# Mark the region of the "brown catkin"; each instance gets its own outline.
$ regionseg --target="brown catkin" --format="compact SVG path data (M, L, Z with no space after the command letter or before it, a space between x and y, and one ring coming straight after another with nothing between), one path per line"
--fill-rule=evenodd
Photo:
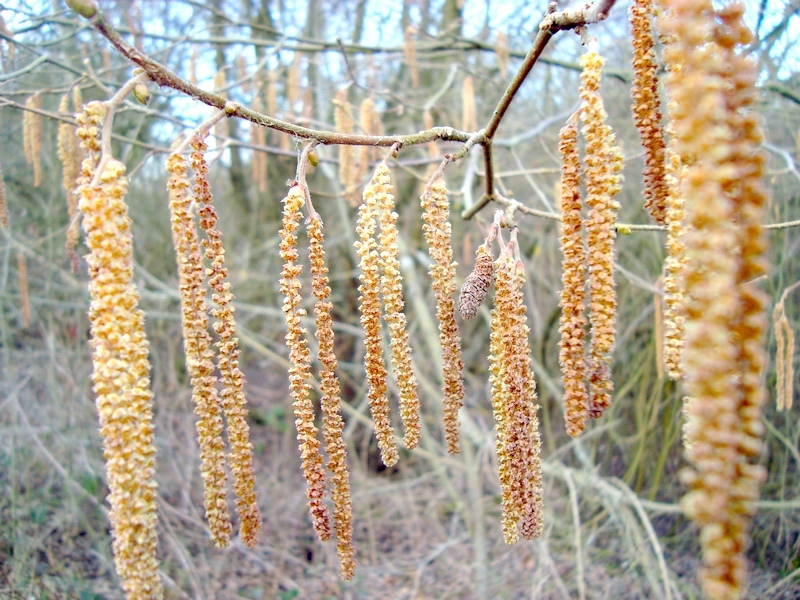
M459 297L459 312L462 318L466 320L474 318L484 301L493 278L493 266L494 260L491 253L491 246L489 242L485 242L476 250L475 263L473 269L462 285Z
M287 327L286 342L289 349L291 366L289 370L290 389L293 401L297 437L304 475L306 480L309 509L315 531L321 540L328 541L332 535L329 511L324 501L326 487L324 469L314 418L314 408L309 394L311 387L310 382L311 354L306 341L306 330L301 325L301 319L307 315L305 309L299 308L301 283L299 277L302 271L302 265L298 264L297 239L296 233L301 215L300 210L305 203L304 192L299 186L293 185L284 201L283 224L280 234L280 255L284 262L280 284L280 290L284 297L283 308Z
M766 193L762 180L764 173L763 158L757 151L762 139L756 116L744 110L753 104L757 69L745 50L753 39L743 22L744 5L735 2L716 13L710 1L662 0L665 15L661 22L664 33L675 38L664 53L667 64L681 67L669 70L668 87L675 109L673 116L678 154L693 158L686 166L683 181L687 224L686 329L683 363L686 394L693 399L686 406L686 454L692 467L681 475L689 490L682 500L682 510L700 526L703 567L700 578L706 598L726 600L742 598L747 584L746 550L749 543L748 530L765 472L756 462L761 454L763 429L760 419L766 396L760 376L765 363L763 336L766 325L763 294L752 282L764 272L765 243L761 222Z
M494 47L499 71L502 77L505 78L508 72L508 65L510 57L510 53L507 33L500 31L497 35Z
M581 108L582 132L586 141L586 203L589 208L587 227L588 264L590 293L589 314L592 335L589 351L589 380L590 388L589 417L599 418L611 404L613 389L611 374L612 356L615 340L616 298L614 278L614 245L616 216L619 205L613 198L620 191L622 162L621 150L614 145L615 137L606 121L607 116L600 93L600 78L604 61L596 50L596 41L591 41L587 51L581 58L582 67L580 93L582 101Z
M404 428L404 443L407 449L411 450L417 447L420 437L420 404L417 392L417 381L413 372L408 336L406 316L403 312L404 302L397 241L398 233L396 223L399 216L394 211L394 198L388 167L382 162L377 168L373 177L378 203L378 218L380 225L379 248L379 264L381 272L381 291L384 307L384 316L390 333L391 363L399 390L400 402L400 412Z
M477 120L475 94L473 78L469 75L464 77L462 85L462 131L477 131Z
M451 242L451 225L449 221L449 204L443 176L439 175L427 184L421 196L424 224L423 229L432 262L429 272L432 280L432 287L437 299L437 317L439 325L443 362L443 404L446 446L449 453L456 454L460 452L458 412L462 405L464 396L464 388L462 376L463 366L461 355L461 342L455 317L455 305L453 295L457 287L455 281L456 270Z
M773 324L776 340L776 407L778 411L791 410L793 403L793 393L794 375L793 362L795 342L795 337L785 313L784 298L782 297L775 307L773 314Z
M187 175L187 160L178 153L168 156L166 168L170 175L168 183L172 229L179 275L183 337L187 368L191 380L194 411L198 418L196 426L200 451L205 513L213 542L219 548L228 547L232 528L227 501L222 409L217 390L211 337L208 331L208 308L205 297L204 270L195 220L190 211L190 206L194 199L190 194L190 182Z
M359 210L357 230L360 239L354 243L360 260L360 276L359 297L362 326L364 330L365 356L365 369L368 386L368 396L382 461L389 468L398 462L399 456L393 428L390 420L386 378L387 374L384 363L381 340L380 279L379 267L380 257L375 236L377 229L376 219L379 215L380 195L385 192L376 172L364 191L362 204Z
M26 101L26 110L23 116L23 139L24 153L27 163L33 166L34 174L34 187L38 187L41 183L42 172L41 161L42 133L42 115L37 112L41 109L41 92L37 92L31 96Z
M350 478L347 466L346 445L343 436L344 423L341 413L340 383L336 375L337 361L334 351L334 339L333 322L331 316L332 304L329 299L331 293L325 260L323 224L318 214L314 213L307 222L310 266L313 292L315 296L316 337L318 342L318 359L321 366L320 378L322 395L320 403L323 416L323 431L328 459L327 467L331 474L331 494L334 506L333 513L342 580L349 580L353 577L356 564L355 551L352 540L352 513L350 487Z
M654 221L661 225L666 225L667 196L668 192L665 176L665 149L664 136L661 123L662 117L659 106L657 71L658 67L654 50L654 38L652 28L653 0L633 0L629 13L633 42L633 59L634 77L632 90L634 122L639 132L644 152L644 185L645 207Z
M563 375L566 430L573 437L580 435L584 430L589 408L589 400L586 379L585 339L586 335L585 295L585 281L587 266L587 253L582 236L583 220L581 213L580 180L580 164L578 148L577 112L561 130L559 136L559 148L562 162L561 171L560 200L561 215L559 240L562 254L562 281L560 326L559 361Z
M157 532L156 484L155 479L152 401L148 344L145 334L143 313L138 307L139 294L132 280L133 266L131 223L124 197L128 189L124 164L114 159L108 159L96 186L85 184L79 188L79 208L84 215L83 224L90 253L86 258L89 268L91 343L93 354L93 385L101 428L106 465L115 566L128 600L146 600L163 597L156 556Z
M222 386L220 397L227 422L229 450L228 462L234 477L234 487L240 524L240 536L247 547L254 548L261 525L261 520L257 502L254 471L252 464L252 445L249 439L249 427L247 423L247 403L243 387L244 378L239 366L239 349L232 303L234 298L228 278L228 270L225 266L222 234L216 227L217 215L212 203L212 196L208 178L208 167L204 154L207 148L203 140L196 137L192 142L191 165L195 177L194 196L197 201L201 227L207 236L202 242L206 258L211 266L207 271L210 286L213 291L212 298L217 307L211 311L215 319L213 327L219 338L217 345L219 350L218 365Z

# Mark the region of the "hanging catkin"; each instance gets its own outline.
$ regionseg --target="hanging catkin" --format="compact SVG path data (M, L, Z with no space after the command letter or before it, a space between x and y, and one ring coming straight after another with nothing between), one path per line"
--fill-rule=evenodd
M191 165L195 177L194 196L197 202L200 224L207 238L201 241L210 267L207 272L210 286L213 291L212 298L217 307L211 311L215 319L214 328L219 337L217 344L219 350L218 365L222 386L220 397L227 422L227 431L230 448L228 461L234 476L237 510L240 520L240 535L246 547L254 547L261 527L261 519L257 504L254 470L252 464L252 445L249 438L249 427L247 423L247 403L244 391L244 378L239 366L239 349L233 305L233 296L224 259L224 249L221 232L216 228L217 215L212 203L212 196L208 178L208 166L205 159L206 145L202 139L195 137L192 142Z
M759 419L766 396L760 374L765 362L763 335L765 327L764 296L753 281L763 274L765 245L761 222L766 195L762 180L764 172L763 157L757 152L762 140L756 116L746 110L753 102L757 69L745 51L753 39L743 22L744 5L736 2L716 13L710 1L662 0L665 15L661 22L665 34L675 37L665 52L666 63L680 67L671 68L667 86L673 102L677 153L693 158L686 166L684 184L687 230L686 311L687 321L683 358L685 389L691 401L687 402L686 454L692 466L681 475L689 490L682 502L683 511L700 526L703 567L700 577L705 595L713 599L740 599L746 591L748 528L765 470L756 462L761 454L763 427ZM729 85L732 75L737 84Z
M458 412L462 405L464 394L462 374L461 342L455 317L455 305L453 295L457 287L455 281L455 266L451 242L451 225L449 221L449 205L444 178L440 175L426 185L421 197L421 204L424 211L422 217L425 222L423 229L432 261L429 271L432 279L432 287L437 297L437 317L439 324L443 363L443 403L446 445L448 453L457 454L460 450Z
M307 489L307 497L314 528L321 540L326 541L331 538L331 525L328 509L324 502L325 488L325 475L317 437L317 429L314 423L314 407L309 395L311 386L309 382L311 363L311 355L306 342L306 331L301 325L301 320L306 314L305 309L299 308L301 284L299 278L303 266L297 263L298 256L296 233L301 215L300 210L305 203L304 192L298 185L293 185L284 201L283 224L280 234L280 255L284 262L280 284L280 290L284 297L283 307L287 328L285 339L290 352L289 360L292 365L289 370L290 389L293 401L297 437Z
M580 88L582 132L586 141L586 204L590 207L587 229L588 262L590 295L589 314L591 325L591 341L589 351L589 379L590 389L589 416L599 418L611 404L613 389L611 366L615 340L616 296L614 277L614 246L616 215L619 205L614 199L621 185L622 156L610 127L606 123L607 116L600 93L600 78L604 59L596 52L597 41L592 40L587 51L581 58L582 71Z
M383 201L381 196L387 192L375 174L363 192L363 200L359 210L357 230L360 239L354 243L360 260L360 276L359 297L362 326L364 330L365 356L365 369L368 386L368 397L383 465L390 467L397 463L399 456L393 428L390 420L386 378L387 374L384 363L381 339L380 278L378 245L375 239L379 207Z
M309 241L309 258L313 292L316 299L315 309L316 333L318 344L318 359L321 365L320 379L322 396L320 402L323 415L323 431L328 459L327 467L331 474L331 494L334 506L333 514L342 579L351 580L355 569L355 552L352 541L352 515L349 473L347 467L346 445L343 438L344 422L341 415L340 383L336 375L337 361L334 351L334 339L333 322L331 316L332 304L329 299L331 293L325 260L323 225L318 213L313 213L306 222Z
M573 437L580 435L584 430L589 408L589 398L586 384L585 331L586 324L585 307L585 283L587 254L582 235L583 223L581 212L580 183L580 164L578 150L577 112L560 131L559 149L562 161L560 195L561 218L560 225L560 246L562 254L562 280L559 355L559 361L563 375L566 430Z

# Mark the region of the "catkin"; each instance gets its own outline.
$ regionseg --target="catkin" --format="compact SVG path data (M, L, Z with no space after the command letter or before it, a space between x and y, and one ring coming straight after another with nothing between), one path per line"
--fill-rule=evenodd
M462 85L462 120L461 127L463 131L477 131L477 120L475 94L473 79L471 76L465 76Z
M585 314L585 285L587 254L582 235L583 221L581 214L580 181L580 163L578 151L577 112L560 131L559 148L562 162L561 171L560 202L561 214L559 242L562 254L562 290L560 300L561 309L560 324L559 361L563 375L566 430L573 437L580 435L584 430L589 408L589 398L586 384L585 329L587 321Z
M218 364L222 385L220 397L227 422L228 441L230 446L228 461L234 476L234 487L240 524L240 536L247 547L254 547L261 527L261 520L257 502L254 471L252 464L252 445L249 439L249 431L243 375L239 367L239 349L232 303L234 298L228 278L228 270L225 266L222 234L216 227L217 215L212 203L211 189L208 180L208 167L204 154L207 148L203 140L196 137L192 142L191 165L195 177L194 196L197 201L201 227L207 236L202 242L206 258L212 266L207 271L210 286L213 291L212 298L217 307L211 311L215 319L214 330L219 336L217 347L219 351Z
M411 450L417 447L420 437L420 404L417 392L417 382L412 369L411 350L409 346L406 317L403 311L404 303L397 242L398 233L396 225L398 215L394 211L394 197L387 166L381 163L377 168L373 177L378 203L378 212L380 225L379 248L379 264L381 272L381 291L384 307L384 314L390 334L391 362L399 390L400 400L400 412L404 428L404 443L407 449Z
M361 196L357 189L359 178L357 164L356 147L342 143L339 147L339 174L340 182L344 190L345 197L350 206L358 206ZM347 102L347 87L338 91L334 100L334 124L337 131L343 133L352 133L354 128L354 120L349 110Z
M41 109L41 92L37 92L31 96L26 101L26 110L23 116L23 139L24 153L27 163L33 166L34 172L34 187L38 187L41 183L42 172L41 163L42 131L42 115L37 112Z
M2 167L2 163L0 163L0 227L8 227L9 223L7 208L6 197L6 191L4 177Z
M596 52L596 41L591 41L587 51L581 58L582 71L580 88L582 132L586 141L586 204L590 208L587 225L588 264L590 293L589 314L591 325L591 341L589 351L589 378L590 388L589 417L599 418L611 404L613 389L611 374L612 354L615 340L616 296L614 277L614 246L616 215L619 205L613 198L620 191L622 159L621 150L614 145L615 137L606 121L607 116L600 93L600 78L604 59Z
M417 32L416 28L410 25L405 29L403 50L404 54L404 61L410 72L411 83L413 88L419 87L419 68L415 43L414 36Z
M23 252L17 252L17 259L20 301L20 310L24 327L30 327L31 321L30 299L29 295L27 269L27 262Z
M462 318L466 320L474 318L484 301L493 278L493 266L494 260L492 256L490 242L487 241L479 246L476 252L475 263L473 269L467 277L462 285L459 297L459 312Z
M127 189L124 164L111 158L106 163L97 186L85 184L80 187L79 208L84 215L83 224L90 253L86 258L89 268L91 343L93 351L93 385L100 422L107 473L115 565L128 599L146 600L163 597L156 556L157 532L156 484L155 480L152 401L150 389L150 368L143 313L138 307L138 292L132 281L133 269L132 242L127 206L124 200Z
M507 76L509 59L510 59L510 54L507 33L500 31L497 35L494 48L498 65L499 72L504 79Z
M367 98L362 101L360 108L360 125L365 135L380 135L383 130L383 124L375 102L372 98ZM380 149L379 147L371 146L358 146L357 172L356 181L360 181L368 170L370 160L376 160Z
M333 322L331 316L332 304L329 299L331 293L325 260L323 226L321 218L315 212L307 222L310 266L313 292L315 296L316 337L318 342L318 359L321 365L320 379L322 396L320 402L323 415L323 431L328 459L327 467L331 474L331 494L334 506L333 513L341 575L345 581L353 578L355 566L355 552L352 541L352 514L349 473L347 467L346 445L343 436L344 423L341 413L340 383L336 375L337 361L334 351L334 341Z
M661 225L666 225L667 196L668 192L665 176L665 148L664 137L661 123L662 117L659 107L657 69L652 28L653 0L633 0L629 13L633 42L633 59L634 77L632 90L634 122L639 132L644 152L644 185L645 207L654 221Z
M66 196L69 221L67 231L65 248L68 256L71 260L73 273L78 271L79 259L74 249L77 244L80 226L77 207L78 199L75 190L80 172L80 154L74 126L65 122L59 122L57 137L57 155L62 165L62 183ZM61 99L59 106L59 113L66 116L69 112L69 94L64 94Z
M784 297L775 306L773 314L773 324L776 340L776 407L778 411L791 410L793 403L794 370L793 363L795 340L794 333L785 314Z
M762 136L755 116L743 110L753 104L756 67L743 51L753 38L742 21L743 5L735 2L715 14L711 1L662 0L665 16L661 22L665 33L674 36L665 53L666 63L681 66L670 70L668 89L675 106L674 117L677 152L693 159L685 168L683 183L687 224L686 244L688 263L685 280L687 322L683 358L685 388L688 395L686 437L691 444L685 451L692 466L681 475L689 490L682 502L683 511L700 526L703 567L700 577L705 595L713 599L741 599L747 582L746 557L749 523L764 475L764 468L754 463L762 452L760 415L765 399L761 375L765 360L763 334L766 324L763 293L751 282L763 273L765 244L761 221L766 195L762 180L764 170L763 157L757 152Z
M452 296L456 289L455 277L456 271L451 242L451 225L449 221L449 205L444 179L439 175L425 187L421 196L424 223L423 230L432 261L429 271L432 281L432 287L437 299L437 317L439 324L443 361L443 402L446 445L449 453L456 454L460 451L458 413L464 399L464 388L462 376L463 366L461 355L461 342L455 317L455 303Z
M217 389L211 337L208 332L208 309L205 297L204 270L195 221L189 209L194 199L189 192L191 186L187 174L187 160L179 154L172 154L167 158L168 186L173 237L178 265L183 336L187 367L193 388L192 397L198 419L196 426L200 448L201 472L204 488L204 508L213 542L218 547L228 547L230 539L231 524L227 500L222 411Z
M360 260L360 276L359 297L362 326L364 330L365 356L365 369L368 386L368 396L382 460L387 467L393 466L399 458L394 432L389 415L389 405L387 397L386 370L384 363L381 341L380 282L379 265L380 260L377 243L375 239L379 209L382 201L379 197L387 192L375 173L364 191L362 204L359 210L357 230L360 239L354 243Z

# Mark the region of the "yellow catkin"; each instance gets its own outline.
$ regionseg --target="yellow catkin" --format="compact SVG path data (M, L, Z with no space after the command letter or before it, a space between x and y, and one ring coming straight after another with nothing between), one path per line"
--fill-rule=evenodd
M17 256L18 276L20 300L20 310L22 317L23 324L26 328L31 326L31 316L27 270L27 263L24 253L18 251Z
M507 33L500 31L497 35L495 43L495 51L499 72L503 78L507 77L510 54Z
M89 268L91 343L93 351L93 384L101 428L106 463L115 565L127 598L144 600L163 597L156 556L157 532L156 483L154 477L155 448L153 437L152 395L150 391L150 368L143 313L138 307L138 292L132 281L133 270L132 239L127 206L124 199L127 189L124 164L114 159L106 161L98 186L81 185L79 207L84 216L83 225L90 254L86 257Z
M305 202L303 190L295 184L284 199L283 224L280 234L280 255L284 262L280 284L280 290L284 297L283 308L287 327L286 342L289 349L291 366L289 370L290 388L293 401L296 429L303 470L307 485L307 499L314 528L321 540L328 541L332 535L329 511L324 502L326 486L324 468L317 435L318 431L314 423L314 407L309 395L311 387L309 382L311 365L311 354L306 341L306 331L301 325L301 319L307 315L305 309L299 308L301 283L299 277L302 271L302 265L298 263L297 238L296 233L301 215L300 210Z
M219 337L217 344L219 350L218 365L222 386L220 396L227 423L228 442L230 447L228 461L234 476L234 487L240 524L240 535L246 547L254 547L261 527L261 520L257 502L254 471L252 464L252 445L249 439L249 427L247 423L247 403L243 387L244 378L239 366L239 349L232 303L234 298L224 260L224 251L221 232L216 228L217 215L212 203L211 189L207 178L208 168L204 154L207 148L202 139L194 139L192 143L191 166L195 177L194 196L198 204L200 224L207 237L202 242L206 258L212 266L207 271L210 286L213 291L212 298L217 307L211 311L215 319L214 328Z
M477 131L477 119L474 84L472 76L464 76L462 87L462 131Z
M301 74L301 54L295 51L293 60L288 69L286 87L286 96L290 114L298 114L297 108L301 97L301 86L300 82Z
M212 539L217 547L228 547L232 529L227 502L222 410L217 391L211 337L208 332L208 307L205 299L204 270L195 221L189 209L194 199L189 193L190 183L187 174L187 160L178 153L168 156L166 168L170 175L168 183L172 229L178 264L184 345L187 367L193 388L192 397L198 419L197 424L198 442L200 446L201 476L204 486L204 507Z
M58 126L57 141L57 154L62 166L62 185L66 194L69 221L67 231L65 248L68 256L71 260L73 272L77 272L79 263L75 248L78 239L80 224L78 220L78 212L77 208L78 198L75 193L75 189L80 171L80 154L74 126L65 122L60 122ZM59 113L66 116L69 112L69 94L64 94L61 99L59 107Z
M6 197L6 189L5 185L3 172L2 167L2 163L0 163L0 226L4 227L8 227L9 223L7 208Z
M515 544L519 538L520 510L514 500L513 492L514 478L514 455L515 449L510 439L510 421L513 417L513 402L507 382L509 368L504 337L507 327L508 312L502 309L511 299L512 292L508 255L498 257L494 299L494 307L491 313L490 328L490 345L489 366L492 404L496 435L496 450L498 461L501 492L502 527L505 544Z
M466 320L474 318L484 301L493 278L493 261L490 242L488 241L477 248L474 267L462 285L459 297L459 312L462 318Z
M380 225L379 248L379 264L381 272L381 291L384 307L384 316L390 333L391 363L399 390L400 402L400 412L404 428L404 445L410 450L417 447L420 437L420 404L417 391L417 381L412 369L411 350L409 345L406 316L403 312L404 302L397 243L398 232L396 224L398 216L394 209L394 196L388 167L382 163L377 168L373 177L378 206L378 217Z
M665 176L665 149L664 136L661 123L662 117L659 106L657 71L658 67L654 50L654 38L652 28L653 0L633 0L629 13L632 34L634 79L632 90L634 122L639 132L644 152L645 165L643 170L645 207L653 220L662 225L666 225L667 195L668 191Z
M524 278L521 265L514 260L508 248L504 248L495 264L496 274L494 308L491 325L490 358L494 410L497 429L497 444L501 479L504 539L508 543L515 543L520 533L526 540L541 535L543 525L542 512L542 482L538 420L536 413L538 406L533 375L530 364L529 331L522 293Z
M360 108L360 125L364 134L369 135L380 135L383 130L381 116L377 108L375 101L371 98L367 98L362 101ZM380 151L380 147L368 146L358 146L357 175L355 180L359 181L363 178L369 168L369 162L377 159Z
M674 119L678 153L694 158L686 167L683 186L688 229L686 237L688 264L686 275L687 319L683 359L685 386L688 395L686 436L691 445L685 450L691 466L682 477L689 489L681 504L685 512L700 526L703 567L700 577L705 595L710 599L730 600L744 597L747 580L746 553L749 523L765 472L755 461L761 455L763 427L759 419L766 397L760 377L764 364L763 335L765 327L764 296L751 281L763 274L765 244L761 221L766 195L762 180L764 172L763 157L756 152L762 140L756 116L743 110L752 105L757 68L744 52L753 38L742 21L744 5L734 2L716 14L710 1L662 0L665 15L661 27L676 40L665 51L666 63L680 65L680 69L671 71L668 81L670 95L675 104Z
M776 340L776 407L778 411L788 410L792 409L794 375L793 362L795 342L795 337L785 313L784 298L776 304L773 314L773 324Z
M344 423L341 413L340 383L336 375L337 361L334 351L334 341L333 322L331 316L332 304L329 299L331 293L325 260L323 225L319 214L313 214L306 223L309 242L309 254L313 293L316 298L315 312L318 347L318 359L321 366L320 380L322 397L320 402L323 415L323 431L328 458L327 467L331 474L331 494L334 506L333 514L342 579L349 580L353 577L356 564L355 551L352 540L352 508L346 446L343 436Z
M344 190L345 197L350 206L358 206L361 196L358 190L358 182L357 155L355 146L342 144L339 147L339 174L340 182ZM347 100L347 87L338 91L334 100L334 123L337 131L343 133L352 133L354 129L354 120L350 112Z
M464 394L464 388L462 376L463 366L461 355L461 342L455 317L455 303L453 297L456 287L455 279L456 271L451 242L451 225L449 221L449 204L444 180L440 175L427 185L421 196L424 224L423 229L432 262L429 272L432 279L432 287L437 297L437 317L439 325L443 362L443 402L446 445L448 453L457 454L460 450L458 412L462 405Z
M23 116L23 138L24 154L28 164L33 166L34 174L34 187L38 187L41 183L42 172L41 163L42 129L42 115L37 112L41 109L41 92L37 92L31 96L26 101L26 110Z
M667 207L665 215L667 230L667 255L664 266L665 271L664 280L664 366L671 379L678 380L682 377L681 360L684 345L685 323L685 315L684 274L686 267L685 237L686 233L684 202L681 189L681 180L682 166L680 157L674 149L674 136L667 149L666 181L668 186Z
M390 420L386 381L387 373L384 363L381 340L380 281L379 267L380 257L375 237L379 212L379 196L382 190L381 185L374 176L364 191L362 204L359 210L357 230L359 237L355 244L360 261L360 276L359 297L362 326L364 330L365 356L365 369L368 386L368 396L382 460L386 466L390 467L397 463L399 456L393 428Z
M580 181L580 163L578 151L577 112L560 131L559 148L562 162L561 171L560 200L561 215L559 240L562 254L562 290L560 300L561 311L560 324L559 361L563 375L566 430L573 437L580 435L584 430L589 408L589 398L586 384L585 331L587 321L585 313L585 281L587 266L587 254L582 235L583 223L581 212Z
M404 62L409 70L412 87L416 89L419 85L419 68L416 49L416 44L414 38L417 32L416 27L409 26L405 29L403 50L404 54Z
M599 418L611 404L613 389L611 374L612 356L615 340L616 296L614 277L614 246L616 215L619 205L613 198L620 191L622 162L621 150L614 145L615 137L606 121L607 116L600 93L600 78L604 61L596 50L596 42L592 40L587 51L581 58L582 71L580 88L582 132L586 142L586 203L589 208L587 227L588 264L590 293L589 312L592 336L589 351L589 378L590 388L589 417Z

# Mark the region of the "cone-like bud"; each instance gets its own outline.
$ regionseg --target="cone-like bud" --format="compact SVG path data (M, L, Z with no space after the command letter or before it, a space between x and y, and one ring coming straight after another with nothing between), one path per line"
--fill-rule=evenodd
M476 252L475 263L472 271L467 277L462 285L459 297L459 312L462 318L466 320L474 318L485 299L488 290L491 285L493 276L493 266L494 260L491 253L491 245L487 242L478 247Z

